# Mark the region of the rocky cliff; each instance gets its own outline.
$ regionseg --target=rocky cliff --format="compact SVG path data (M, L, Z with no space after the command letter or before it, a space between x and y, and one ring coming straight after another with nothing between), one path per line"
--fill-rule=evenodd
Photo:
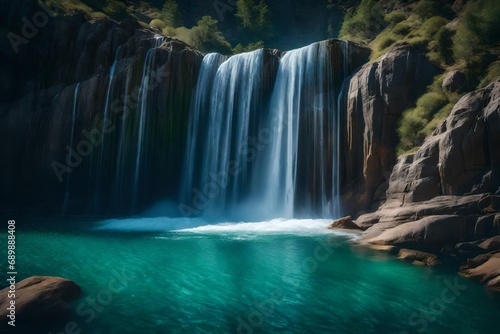
M177 164L169 164L164 161L178 160L185 144L181 135L186 126L191 96L203 55L180 42L156 36L150 30L143 30L134 22L118 23L110 20L86 21L82 15L52 17L43 28L14 55L10 45L5 46L4 61L0 63L3 81L11 84L2 91L0 102L1 138L5 144L1 149L1 155L8 158L8 162L0 166L2 176L1 197L6 206L22 203L28 207L39 206L53 212L70 186L73 205L79 212L98 211L104 206L111 209L115 203L100 200L108 197L113 188L127 198L113 198L118 202L131 202L126 193L132 189L130 171L122 168L124 175L117 176L109 163L114 157L123 166L132 166L136 159L126 153L129 148L137 146L137 136L140 131L139 120L142 116L142 126L157 124L155 136L162 138L147 138L155 142L150 146L165 153L159 158L164 167L161 171L143 168L143 173L149 173L141 189L144 201L156 196L157 186L164 186L165 192L174 187L181 167ZM16 15L30 15L30 9L16 9ZM139 111L150 110L147 116ZM144 82L145 73L150 81ZM149 95L145 106L145 94ZM147 160L146 165L155 163ZM176 95L175 101L169 98Z
M1 71L6 81L12 83L2 91L0 102L0 137L6 145L0 146L0 156L9 157L9 163L0 165L0 199L7 208L25 206L28 211L74 214L127 214L134 213L160 199L178 200L186 144L191 101L204 55L183 43L141 28L136 22L116 22L109 20L87 21L81 14L51 17L43 28L16 53L7 44ZM354 43L332 40L324 44L330 58L329 63L334 71L332 89L338 92L344 78L367 61L369 50ZM264 85L258 88L269 94L273 87L279 59L284 54L276 50L265 50L263 71ZM7 26L12 32L21 33L16 25L15 15L34 16L37 7L18 8L13 3ZM264 109L268 102L262 100ZM304 127L309 126L304 117ZM304 193L310 189L305 184Z
M438 70L425 56L409 45L401 45L394 48L383 56L380 60L367 64L354 74L345 84L343 101L345 110L341 139L342 154L343 160L341 175L343 203L345 211L354 214L365 211L384 200L389 176L396 161L396 152L395 148L398 141L396 130L403 111L413 105L416 99L430 82Z
M500 234L500 152L498 148L500 141L500 79L484 88L470 93L462 97L454 107L450 115L425 142L417 152L400 157L390 176L387 192L387 199L375 212L359 216L355 224L365 231L360 239L373 244L388 245L436 254L441 257L451 258L463 265L462 272L467 276L480 278L484 283L493 288L500 288L498 271L496 266L500 245L497 241Z

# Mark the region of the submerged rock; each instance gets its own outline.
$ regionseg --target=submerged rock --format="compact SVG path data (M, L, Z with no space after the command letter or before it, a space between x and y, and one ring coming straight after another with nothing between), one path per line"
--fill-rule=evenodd
M68 302L81 296L81 288L74 282L63 278L44 276L33 276L25 279L15 284L15 320L16 328L23 328L28 325L37 328L46 326L50 324L54 321L63 319L69 315L71 307ZM8 317L10 310L7 309L10 305L11 298L8 298L10 286L0 291L0 319L1 323L0 328L10 328L7 322L13 320Z
M412 261L412 263L418 265L435 266L441 263L436 255L420 251L408 249L400 249L398 254L398 258L402 260L408 261Z

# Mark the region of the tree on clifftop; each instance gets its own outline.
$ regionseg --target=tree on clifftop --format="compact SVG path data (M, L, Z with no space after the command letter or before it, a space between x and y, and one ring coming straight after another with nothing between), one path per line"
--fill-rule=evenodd
M258 4L253 0L238 0L236 3L236 12L235 16L239 19L240 28L247 30L250 34L259 39L262 39L270 35L272 27L271 18L271 13L268 6L264 0L260 0Z
M182 18L181 13L175 0L167 0L163 6L160 16L161 19L165 22L167 26L172 27L178 27L182 26Z

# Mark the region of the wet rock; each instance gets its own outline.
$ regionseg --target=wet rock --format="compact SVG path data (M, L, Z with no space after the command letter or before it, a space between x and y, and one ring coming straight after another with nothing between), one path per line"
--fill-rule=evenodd
M484 256L480 259L475 260L474 263L470 263L473 265L478 265L472 268L464 268L461 272L465 277L479 279L481 283L492 289L496 291L500 291L500 252L489 255L486 261Z
M436 255L420 251L408 249L400 249L397 257L402 260L409 261L413 262L413 263L418 265L422 264L428 266L435 266L440 264L440 260Z
M351 216L348 216L341 218L334 221L333 222L329 228L332 229L339 229L356 230L360 230L360 227L353 221Z

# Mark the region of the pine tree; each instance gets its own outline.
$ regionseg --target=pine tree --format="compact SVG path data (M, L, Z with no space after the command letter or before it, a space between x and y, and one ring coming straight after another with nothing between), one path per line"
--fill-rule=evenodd
M178 27L182 26L182 18L181 13L175 0L167 0L163 6L162 11L160 16L162 20L166 23L167 26L172 27Z

